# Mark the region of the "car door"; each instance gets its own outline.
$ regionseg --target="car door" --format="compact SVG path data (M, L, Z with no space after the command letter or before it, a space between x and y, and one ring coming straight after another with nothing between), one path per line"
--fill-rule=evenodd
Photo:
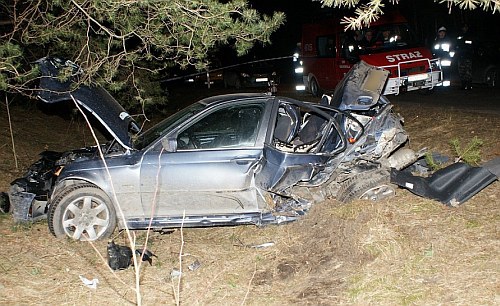
M327 162L337 154L345 149L347 143L339 122L341 115L338 111L325 106L314 105L297 101L291 101L282 100L277 105L277 109L271 121L271 126L275 126L268 135L263 152L263 160L261 170L256 177L256 185L261 189L287 196L287 188L303 182L309 182L320 172L325 169Z
M265 203L255 188L254 173L261 162L263 143L269 119L269 106L264 99L260 100L226 104L215 107L187 123L177 131L168 135L145 153L141 167L141 184L142 202L146 216L153 214L158 217L190 215L203 216L257 212ZM175 142L176 150L165 150L165 144Z

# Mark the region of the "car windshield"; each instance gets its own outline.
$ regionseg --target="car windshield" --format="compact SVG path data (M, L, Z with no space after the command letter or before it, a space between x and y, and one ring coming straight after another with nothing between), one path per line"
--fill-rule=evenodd
M205 104L197 102L193 104L186 108L168 117L143 133L139 134L138 136L133 139L133 144L135 149L140 150L146 147L157 139L177 126L181 122L190 117L198 113L205 108Z

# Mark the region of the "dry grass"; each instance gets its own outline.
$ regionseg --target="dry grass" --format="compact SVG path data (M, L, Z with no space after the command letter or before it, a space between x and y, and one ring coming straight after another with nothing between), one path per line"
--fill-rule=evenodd
M395 198L378 203L358 201L344 206L332 200L315 205L309 214L297 222L288 225L260 228L249 226L183 230L182 274L179 300L184 305L218 305L237 304L260 305L305 304L317 305L348 304L434 304L491 305L499 303L500 247L499 243L500 189L497 181L459 208L449 208L430 200L423 199L401 190ZM0 304L50 304L57 305L92 304L127 305L135 302L133 269L111 273L91 244L55 239L49 234L46 223L38 223L28 227L14 225L10 216L1 216L0 221ZM435 151L451 153L448 141L457 136L467 141L469 136L477 136L484 140L483 155L486 160L499 155L500 117L494 114L474 113L468 114L452 109L437 111L435 107L401 104L396 107L406 119L406 127L412 138L412 146L417 149L424 145ZM39 113L35 108L31 110L31 118L22 118L23 107L12 108L17 149L23 169L36 159L37 153L44 149L62 149L81 146L91 138L84 131L84 125ZM170 234L153 233L150 248L158 257L151 266L142 264L141 287L144 305L175 304L174 289L177 279L172 279L171 272L179 267L179 254L182 233L178 230ZM0 183L2 191L7 190L10 181L21 173L13 168L8 133L2 133L0 151L2 176ZM100 279L96 290L85 287L78 276ZM274 246L261 249L248 247L274 241ZM105 254L106 242L94 243L95 248ZM4 113L0 113L0 127L6 132ZM145 232L136 232L139 244L145 239ZM202 265L192 272L188 266L196 261ZM116 243L125 244L124 235L119 235Z

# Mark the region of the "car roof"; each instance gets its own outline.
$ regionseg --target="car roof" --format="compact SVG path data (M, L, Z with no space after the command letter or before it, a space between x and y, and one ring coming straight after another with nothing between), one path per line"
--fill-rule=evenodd
M208 97L198 101L198 103L204 104L206 106L210 106L230 101L235 101L251 99L264 99L275 98L273 97L265 94L259 93L232 93L234 94L229 94L219 95Z

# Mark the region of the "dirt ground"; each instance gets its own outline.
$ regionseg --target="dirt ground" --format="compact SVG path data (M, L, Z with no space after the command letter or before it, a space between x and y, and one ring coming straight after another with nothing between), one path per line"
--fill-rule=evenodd
M153 259L153 265L143 264L140 269L140 291L144 305L174 304L177 299L182 305L215 304L283 305L290 304L331 305L341 304L456 305L500 305L500 261L499 224L500 182L495 182L460 207L452 209L434 201L421 198L399 189L395 198L376 203L358 201L344 206L333 200L317 203L309 213L297 222L285 225L260 228L252 226L176 230L169 233L153 233L148 247L159 257ZM106 242L87 243L55 239L48 231L46 221L27 226L15 225L10 215L1 215L0 223L0 304L103 305L136 304L134 269L111 273L105 260ZM458 137L465 144L475 136L483 140L482 157L484 161L500 155L500 114L497 107L492 111L485 100L500 104L495 91L481 95L477 94L466 97L459 91L452 93L437 92L431 95L408 94L392 98L396 110L405 117L405 128L410 133L412 149L427 147L432 151L453 155L448 141ZM92 137L81 119L62 118L52 112L42 111L33 103L14 103L9 107L18 166L15 162L5 101L0 108L0 191L7 191L11 181L23 172L43 150L62 150L93 144ZM96 290L85 287L78 276L99 280ZM145 240L146 232L135 232L138 245ZM116 243L125 244L125 235L116 233ZM252 247L264 243L271 243L263 248ZM436 104L446 98L450 103Z

